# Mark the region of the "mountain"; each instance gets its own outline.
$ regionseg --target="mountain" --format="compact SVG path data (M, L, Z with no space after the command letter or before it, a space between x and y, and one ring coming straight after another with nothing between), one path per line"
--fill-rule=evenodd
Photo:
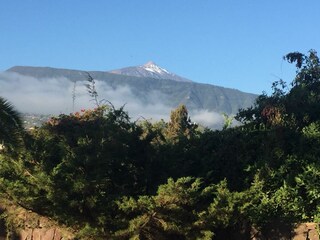
M163 108L156 108L156 106L166 106L166 116L169 114L168 109L173 109L181 104L185 104L190 112L197 113L202 112L201 118L206 120L210 117L206 114L213 113L220 116L220 125L223 120L220 113L232 114L236 114L240 108L246 108L252 106L258 95L242 92L238 90L207 84L198 83L191 81L186 81L172 79L173 76L179 77L153 64L147 64L143 67L136 67L137 71L134 73L138 76L133 76L132 70L128 76L128 71L133 68L123 68L128 69L127 74L120 72L116 73L99 71L85 71L44 67L17 66L9 69L5 72L12 74L19 74L19 76L28 76L40 80L41 84L46 83L50 84L50 79L59 79L60 82L63 81L79 82L78 86L86 81L89 73L92 77L100 82L98 90L100 96L112 102L130 105L134 100L135 108L135 116L141 116L146 117L145 109L146 107L159 117L159 113L164 112ZM128 91L115 94L120 89L130 89L128 95ZM146 75L142 76L145 71L151 72L152 77ZM171 79L159 78L163 76L171 77ZM137 111L137 105L143 105L138 109ZM70 89L70 83L66 88ZM192 119L201 122L195 119L193 114ZM31 78L25 78L26 81ZM129 114L131 115L130 109Z
M170 72L151 61L150 61L145 64L140 66L128 67L120 69L109 71L111 73L130 76L139 77L144 77L158 79L168 79L177 81L182 82L193 82L190 80L182 77Z

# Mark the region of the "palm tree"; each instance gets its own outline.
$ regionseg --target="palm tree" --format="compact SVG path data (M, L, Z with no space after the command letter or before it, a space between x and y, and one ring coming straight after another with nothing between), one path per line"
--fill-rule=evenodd
M22 122L20 114L16 111L11 103L10 103L5 99L1 97L0 98L0 144L2 149L4 145L5 146L9 146L13 147L19 145L21 133L23 128Z

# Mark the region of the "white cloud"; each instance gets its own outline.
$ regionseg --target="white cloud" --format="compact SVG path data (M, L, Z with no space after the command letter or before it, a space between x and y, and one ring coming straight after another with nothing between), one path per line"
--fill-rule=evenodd
M68 113L82 109L92 108L95 106L89 95L85 86L85 82L76 82L76 97L74 106L74 110L72 97L73 93L74 83L65 78L58 78L38 79L13 73L4 72L0 74L0 95L10 101L21 112L48 114L53 114ZM168 121L170 116L171 107L161 103L161 99L166 97L160 93L155 91L147 93L144 97L145 101L137 98L129 86L122 86L113 88L102 81L96 80L96 87L99 99L105 99L111 102L117 109L125 104L125 110L128 111L132 120L136 120L140 117L151 120L158 120L163 119ZM213 127L222 126L223 118L220 113L211 112L207 110L190 111L191 120L205 126Z
M224 119L222 115L222 114L215 112L207 110L192 110L194 111L190 111L191 120L194 122L201 124L201 125L216 128L221 128L222 124L223 126Z

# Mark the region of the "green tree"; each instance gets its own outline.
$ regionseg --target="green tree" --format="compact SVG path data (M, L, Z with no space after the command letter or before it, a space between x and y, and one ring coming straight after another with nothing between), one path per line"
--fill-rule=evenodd
M192 138L195 134L195 129L196 131L197 126L196 124L191 122L188 112L188 111L185 105L180 105L177 109L173 110L170 115L170 119L166 133L166 137L171 140L175 142L182 138L186 138L188 139Z
M245 110L241 109L235 118L241 122L256 127L261 127L262 125L266 128L282 126L286 125L287 126L296 129L301 129L314 121L319 120L320 112L319 101L320 103L320 62L316 51L310 50L308 56L298 52L289 53L283 58L290 63L296 63L297 70L295 79L291 82L291 89L287 89L286 83L281 80L274 83L272 87L274 91L271 96L263 94L258 97L254 106Z
M300 129L306 126L315 121L319 120L320 112L319 104L320 100L320 63L319 59L315 50L310 50L308 56L297 52L286 55L285 58L291 63L296 63L297 69L297 74L292 84L292 88L288 94L285 101L287 112L293 116L297 127Z
M127 216L125 219L129 217L129 221L124 228L116 233L117 238L122 239L206 239L210 239L214 234L210 231L205 229L202 223L197 221L200 210L205 208L204 200L208 194L208 190L203 188L200 179L196 179L189 177L180 178L176 181L170 178L166 184L159 186L156 196L141 196L137 199L127 197L118 202L120 210Z

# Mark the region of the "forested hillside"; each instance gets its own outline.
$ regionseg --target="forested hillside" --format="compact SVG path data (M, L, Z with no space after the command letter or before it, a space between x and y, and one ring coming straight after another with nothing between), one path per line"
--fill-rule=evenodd
M4 141L0 159L0 195L2 199L7 199L29 210L51 218L71 228L79 239L253 239L280 239L280 235L289 239L291 231L285 236L276 226L285 226L289 229L302 222L320 222L320 62L316 52L312 50L306 55L296 52L286 55L285 59L297 67L297 77L289 84L280 80L272 85L273 92L270 96L262 94L253 107L240 110L236 117L243 125L231 128L227 117L223 131L201 129L190 120L187 108L183 105L172 111L169 122L133 122L123 108L117 109L110 104L99 105L94 109L54 117L40 127L28 132L23 131L16 112L7 104L0 104L1 130L8 126L16 133L11 135L4 131L0 132L0 139ZM7 225L16 228L9 220Z

